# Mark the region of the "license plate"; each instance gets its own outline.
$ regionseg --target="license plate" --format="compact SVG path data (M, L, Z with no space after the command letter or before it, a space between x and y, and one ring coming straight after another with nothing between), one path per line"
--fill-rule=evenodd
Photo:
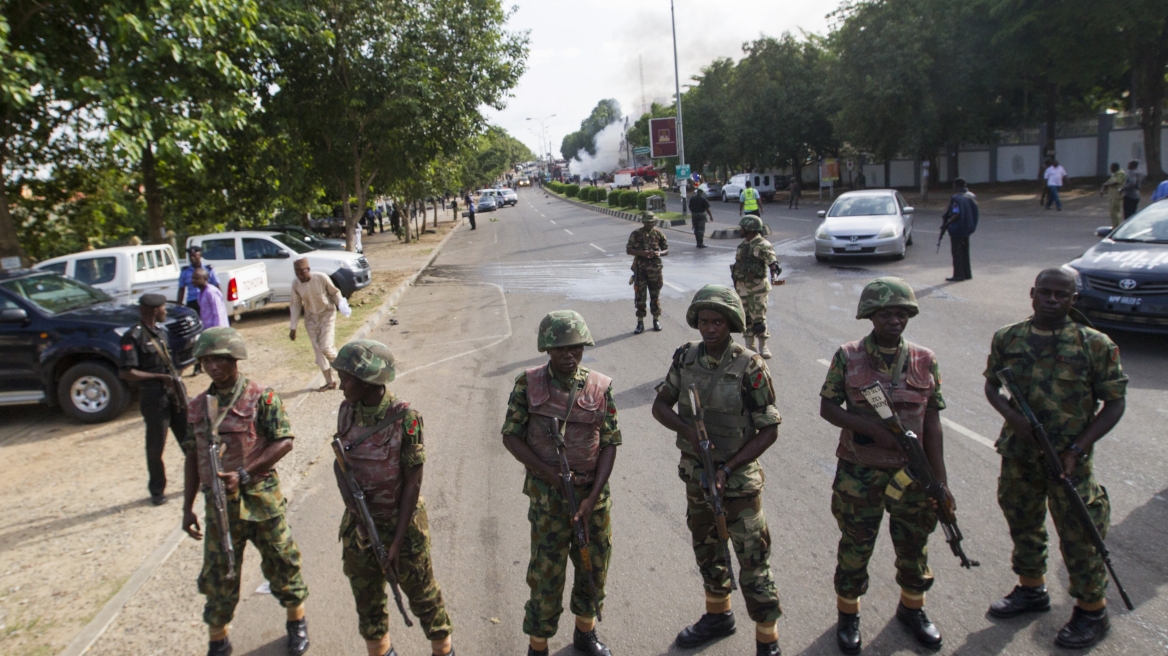
M845 245L845 251L860 251L863 247L859 244L849 243Z

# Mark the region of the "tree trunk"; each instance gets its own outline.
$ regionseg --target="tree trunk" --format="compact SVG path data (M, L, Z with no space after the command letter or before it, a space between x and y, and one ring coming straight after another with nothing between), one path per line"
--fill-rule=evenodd
M1050 83L1047 85L1045 119L1046 121L1046 140L1044 158L1055 156L1056 146L1056 133L1058 114L1058 101L1059 87L1057 83ZM1041 169L1038 175L1042 175Z
M346 250L350 252L355 252L355 235L356 219L350 203L348 189L342 180L338 178L337 183L338 192L341 202L342 217L344 218L345 232Z
M1139 87L1142 92L1137 99L1140 110L1140 123L1143 130L1146 167L1149 180L1155 183L1166 178L1161 159L1161 138L1165 89L1165 68L1168 64L1168 17L1161 24L1158 38L1154 46L1142 48L1133 69L1133 80L1139 79Z
M6 187L0 188L3 192L0 196L0 258L20 258L19 267L28 266L30 263L21 246L16 228L11 216ZM7 154L6 146L0 144L0 171L4 170L6 164ZM0 269L9 268L1 265Z
M433 211L434 215L433 222L432 226L436 229L438 226L439 214L438 203L438 199L436 198L432 200L433 206Z
M166 232L163 220L163 211L161 194L157 179L156 161L153 151L153 146L152 142L147 142L143 151L141 164L146 203L147 205L148 233L147 243L161 244L166 242Z

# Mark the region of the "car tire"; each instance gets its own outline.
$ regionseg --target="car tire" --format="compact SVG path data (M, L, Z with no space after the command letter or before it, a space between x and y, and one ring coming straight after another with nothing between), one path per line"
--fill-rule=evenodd
M830 261L830 256L823 255L816 253L815 256L816 261L820 263L825 263Z
M727 197L726 191L722 191L721 197L721 201L724 203L728 202Z
M912 246L913 244L913 234L910 230L905 246Z
M114 368L100 362L90 360L81 362L69 368L57 383L57 399L59 404L68 415L83 423L102 423L112 420L124 412L130 400L130 393L128 387L118 376Z

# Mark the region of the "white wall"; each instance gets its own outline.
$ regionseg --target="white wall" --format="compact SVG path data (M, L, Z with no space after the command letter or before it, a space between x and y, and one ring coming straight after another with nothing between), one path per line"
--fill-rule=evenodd
M982 151L962 152L958 151L958 175L970 184L988 182L990 173L989 156L989 151Z
M1038 179L1041 156L1041 145L1029 145L999 146L997 153L997 177L999 181L1034 180Z
M890 165L890 187L913 187L915 184L915 162L912 160L893 160Z
M1067 171L1069 177L1092 177L1097 175L1097 161L1098 139L1093 137L1084 137L1061 139L1056 139L1056 155L1059 162Z
M1141 129L1121 130L1109 132L1109 142L1108 167L1113 162L1118 162L1123 170L1126 170L1127 164L1131 159L1136 159L1141 161L1140 171L1146 170L1144 163L1143 133Z
M863 168L867 187L872 188L883 188L886 186L883 179L884 175L884 168L883 164L865 164Z

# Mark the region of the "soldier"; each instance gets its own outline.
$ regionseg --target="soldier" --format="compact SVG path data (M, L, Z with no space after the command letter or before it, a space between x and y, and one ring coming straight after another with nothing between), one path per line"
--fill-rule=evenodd
M208 523L203 566L198 579L198 588L206 597L203 618L209 629L209 656L228 656L233 652L227 631L240 595L240 578L228 579L227 555L222 549L209 490L211 472L207 448L215 439L221 443L223 471L219 474L226 489L230 533L237 562L241 563L246 542L251 541L260 553L262 571L270 584L271 594L286 608L287 653L292 656L303 654L309 646L304 606L308 591L300 572L300 553L285 518L285 503L274 465L292 450L293 434L280 398L273 390L243 376L237 362L247 358L246 347L238 331L228 327L215 327L200 334L194 352L212 381L211 387L190 401L188 416L193 435L182 444L186 457L182 528L197 541L203 538L198 519L192 509L200 484L205 492ZM211 394L218 400L219 416L207 417L207 397Z
M162 294L143 294L139 301L140 322L123 335L120 341L121 355L119 376L124 380L140 384L140 409L146 425L146 456L149 476L148 489L152 503L156 506L166 503L165 488L167 482L163 456L168 428L181 445L187 438L186 408L181 408L175 385L181 385L169 351L169 333L162 323L166 317L166 299Z
M769 334L766 322L769 293L773 285L784 284L778 278L782 271L771 243L761 236L765 226L757 216L747 215L740 222L743 239L737 249L735 261L731 269L735 290L741 299L745 312L745 323L744 336L747 349L754 349L754 339L758 337L758 351L763 358L769 359L773 356L766 344Z
M661 312L659 294L663 284L663 264L660 258L668 254L668 244L665 234L656 227L656 216L653 212L643 211L641 217L643 228L636 230L630 235L626 248L626 253L635 257L632 267L633 275L631 282L634 286L637 324L633 334L641 334L644 330L643 320L646 315L646 293L650 298L650 308L653 318L653 331L662 331L659 319Z
M873 382L882 382L897 415L907 429L921 437L924 449L937 480L944 484L946 479L939 412L945 405L941 392L938 364L932 351L902 338L909 319L919 314L919 306L910 284L898 278L886 277L868 282L861 294L856 319L871 319L874 331L863 339L842 345L836 352L821 391L820 416L841 429L831 507L841 532L834 580L839 614L836 642L843 653L856 654L861 650L859 599L869 588L868 566L884 516L888 512L901 596L896 615L923 647L938 648L943 644L941 635L924 611L925 592L933 585L933 575L927 563L927 542L938 521L924 488L904 472L907 463L894 438L859 391Z
M1012 566L1020 581L1011 593L990 605L989 614L1003 618L1050 610L1050 599L1045 586L1048 535L1045 526L1047 506L1053 519L1070 582L1069 593L1076 601L1071 618L1059 632L1054 643L1065 648L1086 648L1096 643L1109 629L1105 592L1108 576L1101 556L1088 540L1060 487L1049 478L1042 455L1033 440L1031 426L1003 393L995 372L1009 366L1033 411L1050 436L1052 445L1062 456L1064 475L1073 481L1101 535L1106 536L1110 518L1110 503L1106 490L1093 479L1093 445L1115 427L1124 413L1127 377L1122 370L1117 347L1108 336L1086 325L1086 319L1071 308L1077 297L1075 275L1061 268L1042 270L1030 292L1034 313L1030 319L1000 329L994 336L985 372L987 400L1006 419L996 446L1002 460L997 496L1014 542Z
M711 479L723 491L726 520L740 568L739 580L749 616L756 622L756 653L760 656L779 655L777 623L782 611L769 562L771 540L761 502L764 477L758 459L776 440L780 418L768 368L757 354L734 342L730 333L743 331L746 325L741 301L734 291L722 285L706 285L694 297L685 316L689 325L700 332L702 341L686 343L677 350L665 379L658 387L652 410L654 419L677 434L676 445L681 451L679 474L687 489L687 522L697 563L704 582L706 612L698 622L677 634L676 645L691 649L736 631L731 605L731 579L722 555L713 512L704 489ZM704 471L699 456L698 437L687 391L691 384L697 385L716 464L721 464L714 473ZM681 414L672 409L677 404Z
M432 569L427 511L420 494L425 459L422 416L385 388L396 377L394 356L384 344L370 340L358 340L342 346L333 364L339 374L340 386L345 398L338 413L338 436L344 446L354 478L364 491L366 501L401 587L430 642L434 656L454 656L450 637L452 626ZM359 630L366 643L368 656L396 656L388 632L386 577L370 545L362 520L345 481L337 477L346 508L340 527L344 572L349 579L359 615Z
M610 378L581 366L583 347L595 345L582 316L568 309L549 313L540 323L537 349L548 354L550 362L527 370L516 378L502 431L504 446L527 468L523 491L530 498L531 550L527 579L532 594L525 606L524 633L530 637L528 656L548 656L548 640L557 633L567 568L565 560L569 555L575 569L570 608L575 617L574 648L591 656L611 656L610 649L598 640L595 621L603 607L606 575L611 553L610 492L608 482L621 438ZM553 419L559 419L579 505L576 515L571 517L562 488L558 453L551 432ZM596 594L594 606L578 549L573 543L573 522L579 520L586 525Z

